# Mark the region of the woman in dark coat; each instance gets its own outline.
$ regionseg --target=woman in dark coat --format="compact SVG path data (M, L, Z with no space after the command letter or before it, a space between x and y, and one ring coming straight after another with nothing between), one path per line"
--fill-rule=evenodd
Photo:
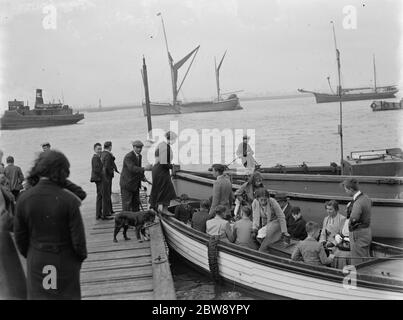
M152 187L150 197L150 207L157 210L159 205L162 205L162 212L169 215L168 208L170 201L177 198L175 190L171 180L170 169L172 169L172 165L173 153L170 145L176 141L176 134L170 131L165 134L167 142L162 142L156 147L155 156L156 162L152 169Z
M31 171L28 180L33 180L31 188L22 193L17 203L14 225L15 241L20 252L27 260L27 287L28 299L81 299L80 280L80 271L82 262L86 259L87 253L84 227L79 207L81 203L78 197L71 192L62 188L69 174L69 163L66 157L60 152L51 150L40 154Z

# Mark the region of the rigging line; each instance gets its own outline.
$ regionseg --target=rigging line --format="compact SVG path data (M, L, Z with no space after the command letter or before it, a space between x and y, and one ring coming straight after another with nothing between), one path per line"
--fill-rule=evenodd
M189 72L195 58L198 52L199 48L197 48L196 52L194 54L190 64L187 70L177 91L178 92L180 91L183 84L188 74L188 72Z

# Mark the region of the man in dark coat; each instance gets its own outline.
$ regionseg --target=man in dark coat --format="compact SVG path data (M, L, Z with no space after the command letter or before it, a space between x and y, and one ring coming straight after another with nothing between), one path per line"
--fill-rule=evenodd
M94 146L94 154L91 161L92 168L90 181L96 184L96 219L107 219L102 214L102 164L101 157L102 147L100 143L96 143Z
M20 252L27 260L27 285L28 299L81 299L80 280L80 270L82 262L86 259L87 253L84 227L79 207L82 202L75 195L62 187L64 181L69 173L69 163L67 159L62 153L55 151L48 151L39 155L38 159L30 173L41 178L38 183L20 195L17 205L14 226L15 241Z
M113 210L112 209L111 192L112 194L112 180L114 176L114 171L118 172L115 162L115 158L111 152L112 150L112 144L109 140L104 143L104 150L101 154L101 158L103 166L102 173L102 211L104 217L111 216Z
M133 150L124 156L123 165L120 178L120 185L122 201L122 210L135 212L140 211L140 199L139 192L141 185L141 181L149 181L144 177L144 172L146 169L150 170L150 166L147 166L147 168L142 168L142 157L141 152L143 147L143 143L138 140L132 142Z

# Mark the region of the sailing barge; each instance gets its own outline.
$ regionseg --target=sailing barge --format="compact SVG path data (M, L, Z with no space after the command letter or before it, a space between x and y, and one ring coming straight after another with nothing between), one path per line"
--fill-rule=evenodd
M215 64L215 70L217 90L217 99L213 101L202 101L183 103L178 100L178 95L200 47L199 45L189 53L182 59L175 63L169 51L164 22L161 14L158 14L161 18L164 34L169 66L171 72L172 92L173 98L172 103L158 103L150 102L150 111L151 115L179 114L186 113L202 112L225 111L239 110L243 108L239 104L239 99L235 93L231 93L228 97L223 98L220 91L219 76L220 69L225 56L225 52L218 66ZM178 88L178 70L191 58L192 58L184 77ZM147 116L147 111L146 104L143 102L143 110L144 116Z
M351 101L366 100L383 99L394 98L398 90L395 85L385 86L377 86L375 56L373 58L374 86L375 87L349 88L341 88L341 84L337 87L337 91L335 94L333 91L330 82L330 77L327 77L328 82L330 89L333 93L323 93L305 90L303 89L298 89L299 92L304 93L312 93L315 97L317 103L323 103L343 101ZM340 65L339 52L336 48L336 52L338 61L338 65L339 79L340 77Z
M36 99L34 108L32 109L27 105L25 106L23 101L18 101L16 100L8 102L8 110L5 111L0 121L0 130L6 130L42 127L67 125L76 123L84 119L84 115L78 112L74 113L71 107L62 103L51 103L45 104L43 100L42 89L36 89Z

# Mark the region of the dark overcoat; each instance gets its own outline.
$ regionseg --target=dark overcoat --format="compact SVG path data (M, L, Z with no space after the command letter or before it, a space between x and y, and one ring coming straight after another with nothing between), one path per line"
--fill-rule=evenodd
M150 206L153 208L157 208L158 204L169 205L170 201L177 198L175 190L171 179L170 170L172 166L171 162L173 158L172 150L169 144L163 142L160 143L155 152L156 162L152 169L152 187L150 197Z
M82 262L86 259L87 253L84 227L79 207L80 203L79 199L69 191L48 180L40 180L38 184L23 193L17 201L16 213L14 223L14 231L16 243L20 252L27 260L27 285L28 299L81 299L80 282L80 270ZM51 274L56 275L56 288L46 286L52 283L49 279ZM52 273L48 270L57 271Z
M144 181L144 168L141 167L142 157L140 153L137 157L133 150L124 156L123 165L120 177L120 187L127 190L133 191L137 191L141 186L141 181Z

